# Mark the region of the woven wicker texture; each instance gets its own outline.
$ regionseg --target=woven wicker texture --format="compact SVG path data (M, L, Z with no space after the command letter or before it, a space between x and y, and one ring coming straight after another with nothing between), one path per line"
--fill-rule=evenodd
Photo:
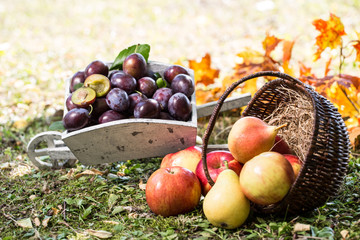
M339 190L342 184L347 171L350 149L350 143L347 130L343 120L337 110L332 103L308 86L286 74L275 72L260 72L245 77L236 82L226 90L219 100L210 118L208 128L205 132L204 137L202 161L206 163L206 156L204 153L207 147L209 137L213 128L223 101L238 85L250 79L261 76L274 76L280 78L268 82L255 94L244 111L242 116L253 116L265 119L272 113L281 102L289 102L290 100L284 91L279 91L280 88L288 88L300 92L309 98L312 103L314 110L314 123L310 149L308 151L301 171L286 197L278 203L267 206L253 205L253 210L262 213L285 213L297 214L312 210L322 205L331 197L335 196ZM203 166L206 173L207 171L207 166ZM210 184L212 183L208 176Z

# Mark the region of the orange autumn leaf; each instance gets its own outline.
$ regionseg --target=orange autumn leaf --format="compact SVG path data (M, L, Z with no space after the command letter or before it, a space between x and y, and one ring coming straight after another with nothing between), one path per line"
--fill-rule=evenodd
M341 21L340 18L333 14L330 14L330 19L327 21L320 19L318 19L314 20L312 24L315 26L316 30L320 31L320 33L316 38L316 46L318 47L316 52L314 56L315 57L315 61L319 59L321 57L321 53L327 48L334 49L339 46L341 45L341 36L346 35L345 31L344 30L344 26Z
M317 92L331 101L338 110L342 117L346 119L345 123L348 126L358 126L357 119L359 117L360 101L360 91L359 93L360 78L354 76L343 74L332 76L326 76L322 78L317 78L314 76L301 77L300 80L314 87Z
M185 67L184 61L186 60L179 58L181 59L179 59L175 62L172 64L181 66Z
M287 40L284 40L283 43L283 62L289 62L291 58L292 52L293 47L295 43L295 39L294 41Z
M279 71L279 63L274 60L269 56L264 56L264 54L258 51L249 48L245 48L247 49L237 54L236 64L234 68L234 72L229 76L225 77L222 81L222 87L224 90L230 86L230 85L238 80L243 77L250 74L261 71ZM249 93L254 94L261 86L258 81L258 79L252 79L242 84L237 88L235 92L240 93ZM270 40L264 40L265 42ZM271 79L270 77L265 79Z
M290 66L290 61L292 53L292 51L295 41L284 40L283 43L283 63L282 65L284 72L290 75L294 75L293 69Z
M360 62L360 40L358 41L357 42L357 43L352 46L355 48L356 52L356 60L354 61Z
M218 78L220 70L211 68L211 58L210 54L207 53L201 60L202 61L198 62L195 60L189 60L189 68L193 69L194 71L195 80L195 84L201 83L205 85L213 84L216 78Z
M354 86L355 85L349 84L351 85L347 87L343 85L344 83L340 81L342 80L337 80L332 83L331 86L324 89L325 94L330 101L337 107L340 114L344 117L353 117L358 115L359 113L358 111L359 107L357 103L357 92Z
M315 77L311 70L312 70L311 67L307 67L304 63L300 62L298 62L299 66L300 75L300 79L311 77L309 78L315 78Z
M222 93L223 92L221 88L217 87L209 89L197 89L195 93L196 95L196 103L197 105L201 105L206 103L218 100Z
M262 43L263 47L263 48L265 51L265 56L270 56L270 54L282 40L278 38L273 35L270 35L267 33L265 38Z
M349 134L350 144L351 142L352 147L358 150L360 149L360 145L359 147L357 143L357 147L355 144L356 142L359 143L356 140L360 134L360 127L358 126L355 127L353 127L348 130Z
M327 76L330 71L330 67L332 60L331 56L328 61L326 63L325 69L324 76Z
M358 32L356 32L358 38L353 45L354 49L355 47L356 53L356 57L355 61L360 62L360 33Z

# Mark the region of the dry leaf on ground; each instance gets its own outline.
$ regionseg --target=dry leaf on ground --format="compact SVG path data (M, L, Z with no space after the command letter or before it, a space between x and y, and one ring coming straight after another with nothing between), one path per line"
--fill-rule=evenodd
M93 236L103 239L111 238L114 235L110 232L101 230L95 230L90 229L86 230L86 233Z
M312 227L308 224L296 223L294 226L294 230L292 231L296 232L309 231L310 231L310 227Z
M24 218L26 219L21 219L16 221L16 224L21 227L24 228L33 228L33 226L30 218Z

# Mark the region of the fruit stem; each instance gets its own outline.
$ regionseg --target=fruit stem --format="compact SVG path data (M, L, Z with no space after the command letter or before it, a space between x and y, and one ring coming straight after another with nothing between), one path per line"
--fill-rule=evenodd
M138 46L141 44L137 44L135 48L134 52L137 53Z
M223 163L225 167L225 169L229 169L228 161L224 160Z
M143 93L137 90L134 91L137 93L142 97L143 97Z
M277 131L282 128L286 127L288 124L289 123L285 123L281 125L276 127L275 130L276 131Z
M89 114L90 116L93 110L93 108L92 104L88 105L90 106L90 108Z

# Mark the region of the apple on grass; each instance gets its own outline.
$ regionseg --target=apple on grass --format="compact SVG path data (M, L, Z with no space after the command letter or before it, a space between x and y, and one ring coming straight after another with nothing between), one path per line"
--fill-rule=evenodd
M150 177L147 182L145 191L146 195L146 200L149 207L154 213L165 217L172 216L189 212L197 206L200 200L201 194L201 188L199 180L193 172L188 169L177 166L171 167L161 168L155 171Z
M302 163L299 158L295 155L291 154L284 154L283 156L289 161L292 166L295 176L295 180L299 174L300 171L302 167Z
M160 167L160 168L176 166L180 166L188 169L195 173L196 168L198 164L201 159L201 155L202 151L200 147L194 146L192 146L174 153L170 153L165 156L162 160Z
M256 156L244 164L244 165L240 173L240 185L243 192L248 199L253 202L260 205L268 205L276 203L283 199L285 197L294 181L294 172L292 167L288 160L281 154L276 152L265 152Z
M228 168L233 170L239 176L242 166L242 164L236 160L230 152L230 151L221 150L218 150L207 153L206 158L208 169L210 176L215 183L218 176L222 171L226 169L225 162L228 162ZM203 162L201 160L197 166L196 170L196 174L200 181L202 190L202 195L204 196L208 193L212 186L208 183L203 166Z

